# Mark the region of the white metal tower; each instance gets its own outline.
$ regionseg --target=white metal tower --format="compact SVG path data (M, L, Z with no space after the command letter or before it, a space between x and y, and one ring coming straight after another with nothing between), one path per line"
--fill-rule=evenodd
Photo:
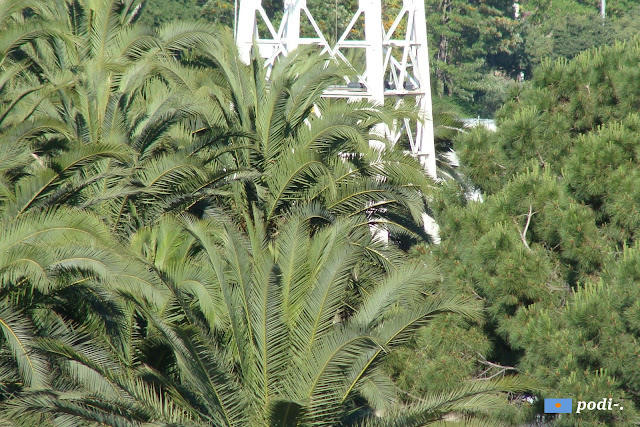
M248 63L252 46L255 42L262 57L266 59L267 66L272 65L280 55L285 55L300 45L319 45L324 53L353 67L345 54L345 49L365 49L365 72L358 75L358 81L325 92L326 97L366 97L379 104L384 102L385 97L392 97L400 102L407 96L415 97L423 120L416 123L404 122L400 129L392 130L390 137L395 144L403 132L407 133L412 152L417 156L430 176L436 178L436 160L435 155L426 24L425 19L424 0L404 0L402 8L387 31L383 28L381 0L359 0L358 9L334 46L330 44L307 7L306 0L285 0L283 17L277 31L261 5L261 0L240 0L240 4L235 37L243 60ZM301 37L301 19L307 19L314 31L314 37ZM364 39L353 39L354 29L362 20ZM265 36L258 33L258 21L263 22L268 31Z

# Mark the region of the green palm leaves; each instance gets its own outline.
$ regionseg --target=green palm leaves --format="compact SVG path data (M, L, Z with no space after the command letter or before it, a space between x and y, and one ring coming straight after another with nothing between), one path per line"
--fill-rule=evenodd
M141 422L153 420L170 423L172 419L202 425L275 425L330 425L338 424L352 411L367 419L367 407L379 410L391 409L398 400L397 391L391 379L378 367L383 355L408 338L412 332L440 312L456 312L472 318L478 315L478 305L455 298L443 298L430 294L428 282L434 278L430 267L398 260L390 271L380 267L377 272L355 273L373 262L369 249L374 244L370 234L355 226L358 219L337 220L333 225L317 228L312 226L312 215L305 213L290 214L276 237L269 240L261 223L247 222L247 234L227 225L189 219L161 222L153 235L143 230L134 238L135 246L152 261L157 279L163 283L170 295L159 312L158 303L134 290L123 291L146 321L128 332L132 335L122 339L131 347L117 355L106 340L92 339L89 346L77 337L43 341L39 346L64 358L82 385L80 395L46 394L47 403L58 410L84 407L84 411L65 411L77 420L104 420L115 407L127 418ZM21 408L37 413L33 405L37 392L9 402L10 409ZM167 353L163 361L144 351L146 345L139 335L153 337L156 352L163 347ZM145 400L128 390L137 384L137 393L148 394ZM160 409L164 395L169 407L164 415ZM431 420L439 417L437 407L430 413ZM377 252L394 251L379 245ZM99 408L89 403L101 401Z
M435 267L412 262L395 244L372 237L372 230L383 227L395 238L426 238L421 222L432 184L417 161L390 145L383 150L370 147L376 125L401 120L412 112L321 98L323 91L340 80L343 70L308 51L297 51L268 72L257 58L248 66L240 62L230 33L200 24L175 23L154 31L136 25L139 1L119 0L28 2L3 2L0 9L4 51L0 72L0 417L16 425L310 425L376 423L376 414L394 414L404 399L379 362L434 316L446 312L476 319L480 310L477 302L439 295ZM478 394L518 387L486 383L409 408L421 423L438 419L445 412L483 407Z
M369 141L378 137L372 132L374 125L382 122L391 123L398 115L397 111L360 102L349 103L321 98L322 92L332 84L339 83L339 77L344 71L337 67L324 65L326 59L313 57L301 51L281 62L274 68L268 89L263 86L264 70L259 60L252 64L253 73L249 82L238 86L256 94L251 97L252 104L244 115L256 117L249 130L254 132L258 151L254 164L263 174L257 190L267 221L272 221L303 200L317 202L336 215L368 214L366 223L370 225L380 222L397 231L415 236L422 233L420 213L425 209L424 197L430 193L431 183L416 160L389 147L384 152L370 147Z

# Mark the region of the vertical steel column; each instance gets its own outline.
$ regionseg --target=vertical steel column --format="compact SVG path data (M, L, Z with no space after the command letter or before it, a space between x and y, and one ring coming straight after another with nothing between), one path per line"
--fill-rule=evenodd
M366 97L381 106L387 96L400 100L407 96L414 96L420 112L420 121L415 124L415 134L411 131L414 126L405 125L412 151L432 178L436 178L436 163L426 24L424 0L404 0L402 9L387 33L383 28L381 0L359 0L359 8L335 46L330 47L306 6L307 0L285 0L283 18L278 32L276 33L259 0L240 0L240 7L236 38L242 60L248 63L254 40L258 44L260 55L267 59L267 66L271 67L278 56L287 54L302 44L315 44L338 60L351 65L340 49L365 49L366 71L357 78L366 88L365 92L346 87L333 87L323 94L328 97L357 98ZM317 37L303 38L300 34L301 16L303 12L308 15ZM350 40L349 35L361 14L364 14L364 40ZM257 16L264 18L269 33L263 39L257 36ZM399 130L380 127L374 130L381 134L389 134L392 141L396 141L400 134ZM397 39L394 35L405 15L408 19L405 35ZM385 89L385 77L390 79L391 84ZM402 50L401 60L393 53Z
M416 141L417 155L429 175L434 178L437 178L436 167L436 159L434 139L433 119L428 46L427 41L426 18L424 4L424 0L404 0L410 2L414 13L412 14L414 20L413 31L415 31L415 40L417 43L417 50L415 67L414 72L424 92L419 102L420 114L423 121L417 123Z
M302 9L306 7L306 0L286 0L284 4L283 26L281 30L283 43L285 46L288 53L294 50L299 46L301 13Z
M238 16L238 23L235 36L236 41L241 59L244 63L249 63L250 59L250 55L254 39L257 35L256 14L261 6L261 0L241 0Z
M381 0L359 0L359 7L364 13L364 25L366 52L366 67L365 76L367 88L374 103L380 105L384 105L384 68L383 43L384 29L382 23L381 4ZM370 228L374 238L386 243L389 241L389 232L386 226L380 225L372 225ZM383 124L379 124L374 127L373 132L383 136L389 132L388 127ZM376 140L370 140L369 145L380 150L384 149L384 144L380 145L380 142Z
M366 64L366 82L372 99L375 103L380 105L384 104L384 78L383 55L383 32L381 8L381 0L359 0L359 8L364 11L365 19Z

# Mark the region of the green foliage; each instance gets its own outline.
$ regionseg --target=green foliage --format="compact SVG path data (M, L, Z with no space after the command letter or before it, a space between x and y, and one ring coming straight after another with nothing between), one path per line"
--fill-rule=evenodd
M594 8L580 7L572 2L553 2L553 6L546 10L543 18L537 25L531 24L525 30L526 40L524 49L533 66L537 65L545 58L555 59L560 58L572 58L582 51L594 47L606 45L612 42L614 38L610 26L603 26L598 11Z
M399 385L408 393L404 398L410 400L407 396L417 396L453 390L462 382L479 375L485 366L479 360L479 355L488 354L491 346L480 328L465 321L460 321L452 316L442 316L420 330L412 345L404 347L391 356L387 361L388 368L397 376Z
M522 13L526 16L522 30L524 41L523 49L524 53L522 66L526 69L526 73L530 74L534 67L542 63L545 59L572 58L582 51L594 47L599 47L611 44L616 40L627 40L632 39L637 35L639 27L637 18L640 11L634 3L625 1L606 1L607 18L603 21L600 14L600 0L588 1L562 0L551 2L530 1L522 2Z
M628 84L636 75L635 68L630 65L637 60L638 42L618 43L610 49L585 52L569 63L562 61L545 63L538 71L533 87L512 94L513 100L502 109L499 116L501 132L494 134L468 134L462 139L459 154L464 164L470 167L469 175L484 192L493 193L515 174L522 172L532 161L562 177L576 200L589 205L595 212L597 224L603 226L610 238L620 244L633 242L634 206L635 200L630 182L633 178L637 135L640 124L637 115L637 87Z
M232 26L234 21L234 7L233 2L210 0L145 0L140 11L140 22L146 25L158 26L178 20L188 20L205 19L209 21L226 25Z
M637 246L637 150L640 127L637 113L638 88L627 83L636 78L636 65L640 57L640 44L635 41L581 53L573 60L546 61L536 72L532 84L514 90L510 101L498 113L498 132L475 130L461 135L455 142L463 173L481 192L481 200L469 200L469 191L445 186L436 205L443 243L433 252L449 274L445 284L463 294L480 296L486 301L487 319L485 331L492 344L491 349L477 347L499 364L511 366L540 385L538 397L566 396L579 400L596 400L611 397L625 407L624 411L582 413L564 417L545 416L556 425L630 425L638 420L637 351L638 347L636 278ZM534 410L495 416L510 423L524 423L541 410L540 405Z
M432 59L434 90L439 96L448 98L462 108L466 115L492 117L506 98L508 88L521 78L521 71L528 80L533 69L546 59L571 58L587 48L607 45L616 40L627 40L633 38L640 28L640 8L629 0L608 0L607 5L607 18L603 24L599 14L600 0L567 0L549 1L527 0L519 2L519 17L515 17L514 4L510 1L465 1L451 0L443 1L427 0L426 5L427 21ZM144 24L158 26L180 19L203 20L233 27L236 5L229 0L146 0L138 16ZM357 8L357 1L341 2L309 2L308 6L316 22L328 39L334 40L341 35ZM403 5L398 0L387 0L383 2L383 24L387 29ZM282 16L283 5L282 1L266 0L261 4L276 26ZM301 32L305 37L316 37L315 31L303 16ZM357 25L350 36L362 35L363 28ZM261 31L267 31L260 20Z
M501 70L500 74L509 74L515 71L509 63L509 57L515 54L521 39L517 29L519 24L513 18L512 2L504 1L496 2L447 0L426 2L427 24L430 35L431 50L435 59L432 64L436 79L436 93L453 97L463 103L466 110L474 114L491 115L496 102L487 100L482 107L475 105L474 101L483 96L494 98L496 90L492 88L494 77L490 77L490 70Z
M384 150L369 147L377 126L415 117L415 109L322 99L322 92L348 72L303 49L279 61L268 77L259 57L242 64L229 30L198 21L144 24L140 0L0 2L0 271L0 415L3 425L337 425L425 425L452 413L479 414L526 386L521 379L509 377L486 381L460 381L454 387L423 389L416 398L401 397L400 383L383 369L385 358L413 339L422 327L453 320L472 329L480 319L480 304L472 298L456 295L440 288L438 269L431 262L415 261L399 248L427 238L421 221L435 186L417 161L383 139ZM439 145L446 149L458 125L452 113L445 113L438 132ZM384 243L373 230L384 227L392 237Z
M272 239L264 234L263 224L247 222L247 235L230 227L221 227L210 221L167 221L156 226L163 235L173 235L173 239L158 241L155 254L189 234L196 256L175 253L164 257L156 274L173 297L166 303L170 310L155 310L134 291L127 294L149 325L137 332L156 339L170 350L164 361L154 356L153 367L168 365L166 376L135 360L150 358L135 347L126 351L133 356L128 362L104 349L111 371L94 367L95 357L88 353L102 351L99 339L84 345L45 341L43 347L66 357L67 376L59 385L74 379L83 385L74 397L48 393L52 416L66 407L84 406L96 398L121 412L117 417L134 421L180 422L195 425L270 425L268 419L278 419L285 425L333 425L355 410L358 419L369 418L367 407L377 410L392 409L396 392L392 382L377 368L380 359L438 313L451 312L474 318L479 314L473 303L459 299L420 296L431 273L427 265L409 265L397 255L393 272L382 269L355 277L352 272L371 262L370 247L391 257L393 251L373 242L371 234L355 226L360 218L338 221L309 235L309 211L289 216ZM430 409L425 419L437 419L445 411L463 407L469 410L484 403L473 401L478 388L469 385L456 401L447 399ZM30 401L38 394L27 393L5 404L9 416L26 409L25 420L40 409ZM70 412L61 416L94 421L111 414L104 407ZM358 302L344 303L353 291L366 293ZM100 388L106 379L112 383L112 389ZM97 378L86 377L91 369L98 374ZM130 337L129 345L143 342ZM166 398L164 413L158 404ZM370 403L363 407L357 396ZM485 384L495 389L499 384Z
M602 29L580 17L548 48L558 61L543 60L531 83L507 86L520 54L520 24L512 19L510 2L440 2L431 16L442 94L481 101L489 111L508 93L509 102L498 112L499 132L475 129L462 133L455 109L438 103L435 118L440 170L456 180L437 188L402 147L371 148L376 126L415 116L408 102L402 109L321 98L322 92L349 72L302 48L276 64L269 77L258 57L246 65L239 60L230 30L193 20L225 6L208 19L230 24L227 2L155 3L159 16L148 15L153 2L110 0L69 3L18 0L0 4L0 325L0 418L16 425L124 425L150 423L181 425L423 425L454 417L470 425L474 422L533 423L543 398L557 393L583 400L617 398L626 411L545 419L560 425L599 423L625 425L636 422L640 382L638 360L640 247L636 235L640 217L638 82L639 42L629 42L577 54L579 33L596 35ZM421 224L424 211L435 213L443 243L431 246ZM572 5L566 2L530 15L532 27L561 24L543 17ZM461 174L444 157L457 133L456 150L462 162ZM328 30L336 4L316 5ZM504 392L536 394L538 402L530 405L518 394L505 403ZM632 12L616 12L611 25L631 21ZM382 243L375 231L385 227L391 240ZM338 26L352 4L340 4ZM579 16L593 16L593 4L588 4ZM189 21L160 22L169 14ZM270 1L270 13L281 6Z

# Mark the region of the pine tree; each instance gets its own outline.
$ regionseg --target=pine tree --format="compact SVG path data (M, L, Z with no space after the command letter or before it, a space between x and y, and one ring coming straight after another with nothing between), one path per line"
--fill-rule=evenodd
M563 396L585 401L612 397L625 410L583 413L560 417L544 416L557 425L628 425L637 419L639 384L637 280L640 262L637 228L640 223L638 149L640 131L638 74L637 64L640 59L640 42L628 42L579 54L574 60L546 61L536 72L532 83L518 88L498 114L498 132L475 130L462 135L454 144L460 158L462 173L482 195L473 200L467 190L452 185L444 187L435 206L441 229L442 245L432 250L446 272L444 287L485 300L487 317L482 327L491 343L490 349L477 344L476 350L496 365L512 367L538 384L535 403L502 412L497 418L512 424L529 421L542 410L542 398ZM467 372L477 376L477 367Z

